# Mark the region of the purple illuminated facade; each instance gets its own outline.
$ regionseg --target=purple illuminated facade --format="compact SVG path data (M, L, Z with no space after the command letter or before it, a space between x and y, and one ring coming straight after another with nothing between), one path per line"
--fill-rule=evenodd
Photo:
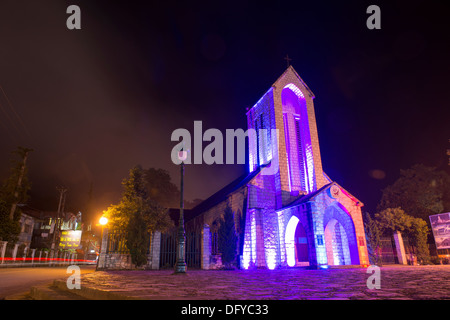
M241 263L243 268L264 267L271 269L281 266L361 265L368 264L367 250L361 214L362 203L333 181L322 170L322 166L313 103L314 95L292 67L289 67L258 102L247 113L248 127L257 130L262 129L278 129L279 140L260 137L249 144L250 171L261 169L260 173L247 184L248 196L244 240ZM273 164L273 157L278 155L278 168L269 174L264 174L264 165Z
M206 201L210 206L203 205L201 222L210 225L222 214L225 204L229 205L235 213L236 228L240 239L239 244L240 265L242 269L305 266L321 267L331 265L369 265L368 256L361 212L362 203L330 178L323 172L313 103L314 95L291 65L252 108L247 111L247 119L248 129L254 129L257 133L256 139L249 139L249 175L231 184Z

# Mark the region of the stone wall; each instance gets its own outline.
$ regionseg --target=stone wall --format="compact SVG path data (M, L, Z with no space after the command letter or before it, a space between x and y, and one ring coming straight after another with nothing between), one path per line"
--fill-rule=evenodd
M106 227L103 231L102 243L97 266L97 270L128 270L135 269L135 265L131 262L131 255L122 253L108 252L106 251L108 238L108 230ZM150 248L150 252L147 256L147 264L141 268L145 269L159 269L160 254L160 250L161 232L154 232L152 235L151 245Z
M326 251L318 243L318 238L321 237L325 242L325 235L324 233L327 221L324 221L324 215L327 209L333 206L338 210L342 210L345 214L349 216L348 223L353 224L346 226L347 222L341 222L346 230L354 229L354 239L347 233L347 240L351 246L353 243L357 249L357 254L359 262L356 264L364 265L369 264L364 228L361 211L361 203L358 201L346 191L335 183L331 185L337 186L339 190L335 196L330 193L331 186L316 196L312 208L312 214L315 232L316 248L318 252L318 264L328 264ZM353 263L357 259L352 259Z
M247 113L247 123L248 129L253 129L258 136L259 134L259 139L249 139L249 171L252 172L257 169L258 164L261 165L266 164L271 160L273 155L272 152L274 149L272 145L272 133L271 129L277 129L275 122L273 100L273 94L272 89L269 89L263 96ZM259 129L266 129L267 135L260 135ZM255 145L258 140L259 142L259 146Z
M278 220L275 208L277 203L276 200L275 175L265 175L260 173L248 183L248 206L245 224L245 229L243 255L241 265L244 269L255 267L268 267L273 268L279 259L279 233L277 220Z

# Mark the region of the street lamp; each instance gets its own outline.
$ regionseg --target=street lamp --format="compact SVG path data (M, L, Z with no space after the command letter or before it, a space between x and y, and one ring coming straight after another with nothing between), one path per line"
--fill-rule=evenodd
M104 226L105 225L108 223L108 219L106 217L102 216L99 221L100 225Z
M103 238L104 228L107 224L108 223L108 219L106 217L102 216L99 220L99 224L101 225L101 242L102 240L101 244L102 246Z
M175 267L175 274L182 274L186 273L185 250L185 241L184 218L184 201L183 197L184 185L184 162L187 158L187 151L179 151L178 157L181 162L181 185L180 210L180 214L178 230L177 239L178 239L177 244L177 259Z
M99 220L99 224L101 225L101 231L100 246L99 255L97 259L97 263L96 270L98 270L100 261L102 258L102 262L100 263L103 263L104 257L106 252L107 246L107 241L104 241L104 229L108 222L108 220L106 217L102 216ZM103 267L102 264L101 267Z

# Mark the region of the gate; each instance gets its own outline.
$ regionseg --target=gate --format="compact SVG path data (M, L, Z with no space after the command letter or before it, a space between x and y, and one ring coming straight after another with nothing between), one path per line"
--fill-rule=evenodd
M160 259L160 269L173 269L176 263L177 241L177 231L176 229L167 233L161 234ZM190 268L197 269L201 268L201 232L197 231L186 232L185 254L187 267Z
M188 232L186 235L186 261L187 265L189 268L200 269L201 267L201 234L202 233L193 231L194 232Z
M396 250L394 241L392 237L383 237L380 239L381 259L382 263L385 264L398 264L399 262L397 255L397 251Z
M172 268L175 264L176 260L176 242L177 242L176 238L177 232L173 231L169 233L161 233L160 258L160 269L168 269Z

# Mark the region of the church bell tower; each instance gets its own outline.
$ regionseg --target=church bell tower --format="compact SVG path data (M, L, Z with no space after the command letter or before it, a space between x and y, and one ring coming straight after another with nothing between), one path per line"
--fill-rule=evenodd
M288 193L293 196L301 194L308 194L315 191L328 183L323 173L313 100L315 96L293 68L289 66L285 71L262 97L247 113L248 128L256 131L257 139L249 142L249 171L251 172L266 164L277 165L277 180L283 193ZM261 134L261 129L266 129L267 134ZM278 138L273 137L273 132L278 132Z

